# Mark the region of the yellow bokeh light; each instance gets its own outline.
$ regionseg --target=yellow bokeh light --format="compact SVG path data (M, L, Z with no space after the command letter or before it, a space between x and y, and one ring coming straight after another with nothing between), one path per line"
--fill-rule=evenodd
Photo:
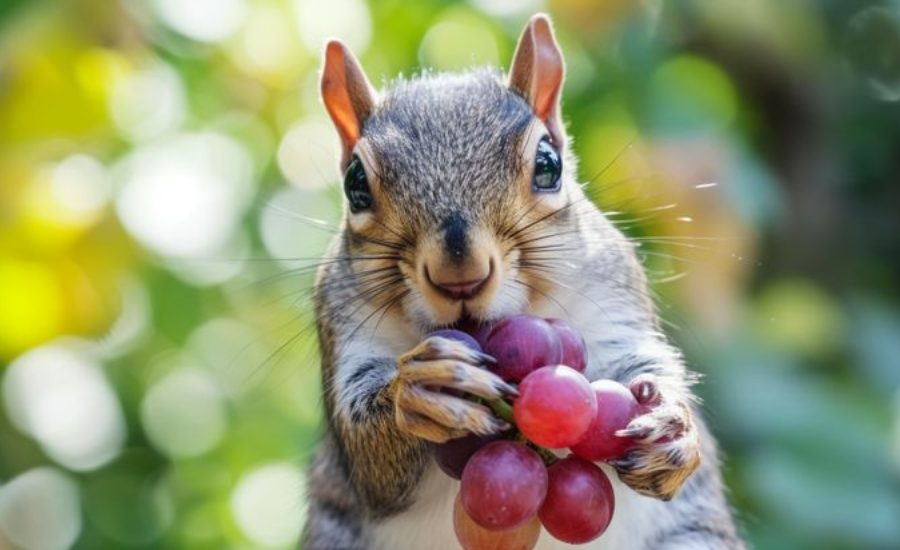
M50 339L59 333L64 321L65 313L65 296L61 283L50 268L33 262L10 260L0 260L0 358L8 359L27 349Z
M118 80L122 80L134 70L132 64L129 59L120 53L111 50L100 48L90 48L85 50L77 56L73 67L76 80L85 92L102 103L106 102L109 91Z

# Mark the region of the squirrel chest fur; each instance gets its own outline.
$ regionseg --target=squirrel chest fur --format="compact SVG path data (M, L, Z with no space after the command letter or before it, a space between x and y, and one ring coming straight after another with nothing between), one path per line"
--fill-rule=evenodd
M435 328L497 320L520 313L563 318L583 334L589 352L588 379L609 378L627 384L640 375L660 389L661 404L632 423L645 442L623 459L602 466L612 478L617 500L613 524L590 548L743 548L723 494L714 441L704 426L690 388L693 378L661 331L633 245L587 199L579 184L559 107L565 66L548 19L539 14L525 27L507 77L486 70L447 75L426 75L393 83L377 94L352 55L339 41L327 44L321 87L323 100L341 139L346 210L344 223L318 276L316 292L327 428L310 473L308 518L302 545L308 549L458 549L452 526L452 506L459 484L436 469L428 444L471 433L490 434L501 426L485 407L436 390L436 386L462 388L486 397L503 395L507 384L479 366L479 359L460 344L426 337ZM537 548L566 547L544 533Z

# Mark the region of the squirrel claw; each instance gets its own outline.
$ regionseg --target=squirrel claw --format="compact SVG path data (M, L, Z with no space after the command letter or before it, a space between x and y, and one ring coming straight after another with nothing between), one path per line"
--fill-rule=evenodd
M461 342L438 336L433 336L426 339L410 351L400 357L400 362L417 361L422 362L443 359L453 359L474 365L489 364L496 361L493 357L470 348Z
M484 353L476 352L478 355L481 364L486 365L495 365L499 362L492 356Z
M418 386L399 387L395 396L396 415L398 424L401 428L434 442L439 442L472 432L481 435L488 435L508 429L509 425L504 421L495 417L487 407L447 394L431 391ZM428 429L422 430L423 423Z
M464 362L450 359L419 362L415 361L402 365L398 372L398 379L410 385L445 387L473 394L486 399L495 399L505 396L514 396L518 394L515 388L492 373L488 371Z
M632 427L618 430L613 434L617 437L624 438L644 439L652 432L651 428L644 426L640 426L636 427Z
M514 386L502 380L494 381L495 387L502 397L507 398L513 399L518 397L519 393L518 389Z
M633 469L635 462L636 453L633 451L629 451L619 458L607 460L607 463L617 469L628 470Z
M518 396L517 389L489 371L479 366L488 360L493 361L489 356L471 349L459 342L441 337L430 337L398 359L396 377L392 383L395 412L398 426L404 431L433 442L438 442L470 433L488 435L510 428L507 423L495 417L488 408L458 395L453 392L464 392L489 400Z
M633 420L627 428L617 431L615 435L621 437L635 437L638 445L620 458L607 461L617 470L621 481L638 493L662 500L669 500L674 497L689 477L700 465L700 442L698 430L694 426L691 410L687 404L676 399L659 398L651 393L652 401L657 401L661 404Z
M421 415L413 413L401 415L397 415L398 426L405 432L425 440L435 443L442 443L452 439L462 437L469 434L464 430L453 430L439 424Z

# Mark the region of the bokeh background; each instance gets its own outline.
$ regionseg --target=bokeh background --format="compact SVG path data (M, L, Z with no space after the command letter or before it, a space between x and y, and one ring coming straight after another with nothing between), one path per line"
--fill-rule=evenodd
M113 548L262 549L295 547L303 521L304 470L321 429L318 369L308 296L316 262L340 217L336 140L316 94L319 56L325 37L340 36L359 54L373 82L421 70L507 64L524 21L536 10L551 11L569 64L564 110L592 197L631 235L638 239L670 332L705 378L701 389L711 425L722 443L733 504L751 544L762 549L880 549L900 546L900 2L737 0L486 0L458 1L268 0L2 0L0 15L0 549Z

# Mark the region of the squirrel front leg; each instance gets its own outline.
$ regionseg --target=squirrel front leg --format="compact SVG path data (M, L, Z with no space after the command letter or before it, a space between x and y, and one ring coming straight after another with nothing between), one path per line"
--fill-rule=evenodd
M365 360L352 367L344 366L346 374L338 381L337 408L332 424L337 433L354 490L371 514L377 517L390 515L408 506L428 462L426 441L441 442L470 433L488 434L507 428L506 424L492 415L487 407L450 394L441 393L439 388L450 388L490 399L515 394L516 389L481 367L489 358L453 340L431 337L396 359L378 358Z
M631 355L625 357L618 379L629 386L643 410L643 414L633 419L627 428L616 435L634 438L638 445L623 457L609 462L615 467L621 481L634 490L644 495L663 500L671 500L701 463L701 432L694 419L693 408L697 401L689 389L693 380L678 358L665 353L662 357ZM656 349L667 351L667 345Z
M392 383L396 420L400 429L429 441L440 443L472 433L488 435L510 427L505 422L495 417L488 407L442 392L439 388L449 388L473 394L486 399L494 399L518 394L516 389L495 375L480 367L493 360L488 356L473 350L458 341L439 337L430 337L398 359L397 375Z

